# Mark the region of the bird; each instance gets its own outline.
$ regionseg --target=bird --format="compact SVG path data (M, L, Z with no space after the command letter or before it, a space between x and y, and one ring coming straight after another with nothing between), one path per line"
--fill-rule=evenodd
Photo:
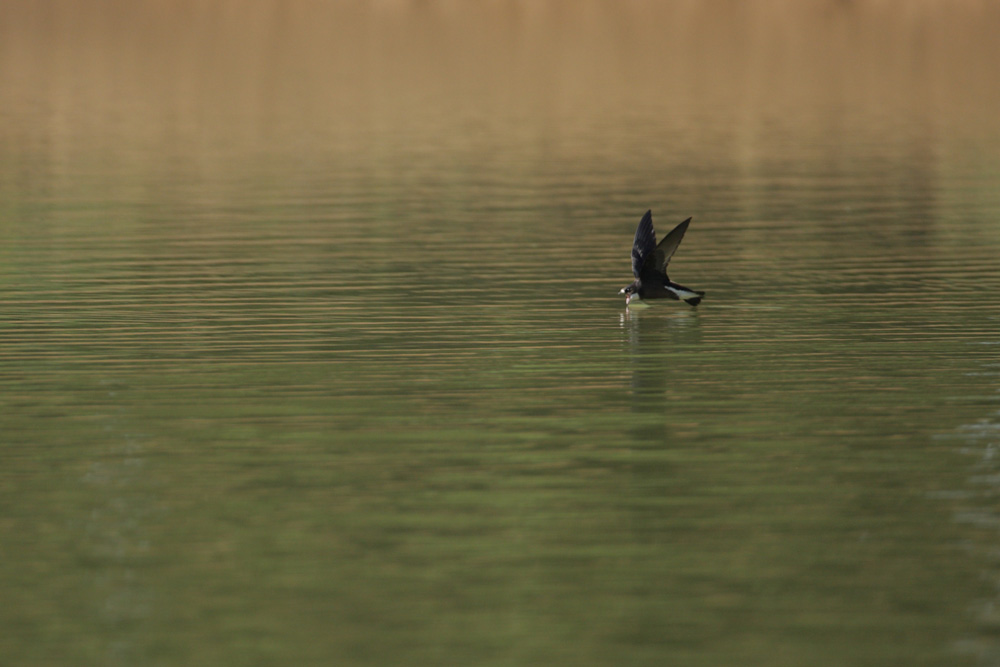
M642 301L664 298L683 301L692 306L698 306L706 292L691 289L671 281L666 274L666 268L672 256L681 242L692 219L690 217L679 224L657 244L650 209L642 218L637 228L631 253L633 274L636 280L631 284L621 289L618 293L626 295L626 305L636 304Z

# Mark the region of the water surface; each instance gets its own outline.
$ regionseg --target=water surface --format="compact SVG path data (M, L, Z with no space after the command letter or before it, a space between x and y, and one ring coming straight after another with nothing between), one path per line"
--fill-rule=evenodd
M709 3L493 3L485 7L402 2L322 6L264 2L234 14L225 3L156 6L104 1L97 12L60 4L0 3L0 549L0 651L11 664L953 665L998 663L998 366L1000 307L1000 123L996 120L999 13L988 3L761 3L723 11ZM631 280L628 254L637 220L650 207L660 233L694 215L670 276L709 295L697 310L677 303L630 312L616 292Z

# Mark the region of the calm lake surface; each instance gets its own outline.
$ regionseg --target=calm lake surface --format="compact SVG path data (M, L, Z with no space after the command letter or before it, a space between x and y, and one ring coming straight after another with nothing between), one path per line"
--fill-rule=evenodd
M23 665L1000 665L1000 42L1000 6L988 2L532 3L396 3L0 3L0 625L0 663ZM629 253L637 221L650 207L660 235L690 215L695 217L669 274L708 295L697 310L676 302L631 312L616 291L631 281Z

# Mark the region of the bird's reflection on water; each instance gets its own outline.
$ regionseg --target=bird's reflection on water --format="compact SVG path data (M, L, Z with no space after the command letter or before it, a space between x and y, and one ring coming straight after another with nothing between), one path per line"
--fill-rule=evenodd
M627 308L620 316L620 322L629 350L631 375L630 388L632 397L631 409L635 415L651 418L636 420L630 428L637 443L662 443L667 439L671 417L670 406L673 366L680 355L696 354L701 335L698 311L690 308L671 308L675 303L662 306L642 306L638 308Z

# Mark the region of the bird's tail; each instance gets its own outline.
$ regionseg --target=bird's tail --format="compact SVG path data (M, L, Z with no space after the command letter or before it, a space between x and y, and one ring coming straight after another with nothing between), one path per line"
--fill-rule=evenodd
M696 296L687 297L683 299L686 303L692 306L697 306L701 301L705 294L705 291L693 291Z
M692 306L697 306L701 301L706 292L694 290L668 280L665 281L665 288L670 291L674 297L684 301Z

